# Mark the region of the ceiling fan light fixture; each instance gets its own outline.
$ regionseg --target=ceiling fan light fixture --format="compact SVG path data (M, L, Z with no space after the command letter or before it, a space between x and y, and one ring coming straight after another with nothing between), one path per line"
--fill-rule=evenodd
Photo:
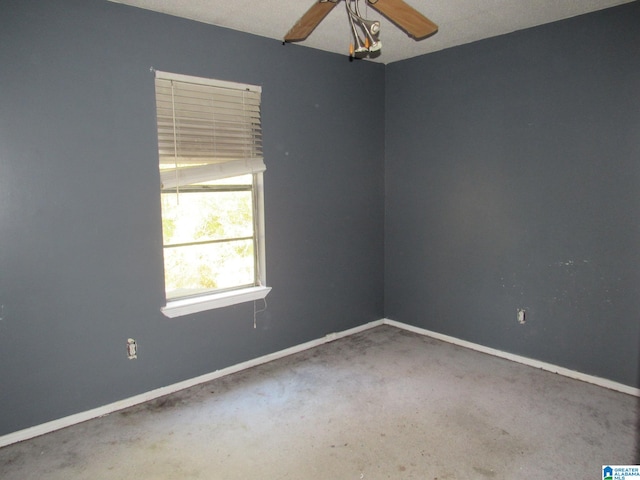
M357 48L350 50L350 56L357 58L365 58L371 53L375 53L381 50L382 44L379 39L380 27L380 22L366 19L360 14L358 4L359 0L345 0L346 8L352 31ZM364 35L364 40L359 36L358 27Z

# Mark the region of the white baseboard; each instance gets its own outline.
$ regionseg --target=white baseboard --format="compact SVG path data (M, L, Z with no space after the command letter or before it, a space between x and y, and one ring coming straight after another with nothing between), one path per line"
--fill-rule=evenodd
M502 351L453 337L385 318L382 321L383 324L392 326L447 342L453 344L512 361L575 379L634 396L640 397L640 388L636 388L610 380L586 374L548 363Z
M0 437L0 447L23 441L96 418L170 394L200 384L281 358L310 349L335 340L379 326L383 324L383 320L378 320L340 332L331 333L321 338L298 345L200 376L147 392L100 407L68 416L5 435Z
M387 325L402 329L467 348L509 360L624 393L640 397L640 389L609 380L581 373L551 364L509 353L410 325L385 318L340 332L332 333L320 338L210 373L137 395L97 408L65 417L5 435L0 437L0 447L23 441L96 418L164 396L172 393L281 358L313 348L320 345L382 325Z

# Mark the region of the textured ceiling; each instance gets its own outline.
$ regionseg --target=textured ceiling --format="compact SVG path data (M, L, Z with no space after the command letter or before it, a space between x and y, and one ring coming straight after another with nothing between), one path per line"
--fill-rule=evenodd
M362 0L360 10L363 17L381 21L382 55L369 61L388 63L511 32L630 2L631 0L404 0L410 5L439 25L439 31L433 36L416 42L370 7L365 7ZM275 39L282 40L286 33L316 0L111 0L116 2L169 14ZM344 2L340 3L301 45L322 50L348 55L349 44L352 40Z

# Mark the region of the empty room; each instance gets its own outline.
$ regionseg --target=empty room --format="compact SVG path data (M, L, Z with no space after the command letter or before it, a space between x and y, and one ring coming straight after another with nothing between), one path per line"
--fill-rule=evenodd
M110 1L106 0L6 0L0 13L0 478L297 479L467 479L640 478L640 366L640 1L602 0L556 2L429 0Z

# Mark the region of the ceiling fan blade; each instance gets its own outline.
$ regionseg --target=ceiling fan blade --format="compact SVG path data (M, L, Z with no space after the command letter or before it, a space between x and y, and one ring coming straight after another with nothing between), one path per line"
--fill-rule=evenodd
M368 4L390 20L403 30L410 36L418 40L428 37L438 31L438 26L419 12L402 0L367 0Z
M285 36L284 41L287 42L292 42L305 40L326 16L336 5L338 0L318 0L298 21L289 31Z

